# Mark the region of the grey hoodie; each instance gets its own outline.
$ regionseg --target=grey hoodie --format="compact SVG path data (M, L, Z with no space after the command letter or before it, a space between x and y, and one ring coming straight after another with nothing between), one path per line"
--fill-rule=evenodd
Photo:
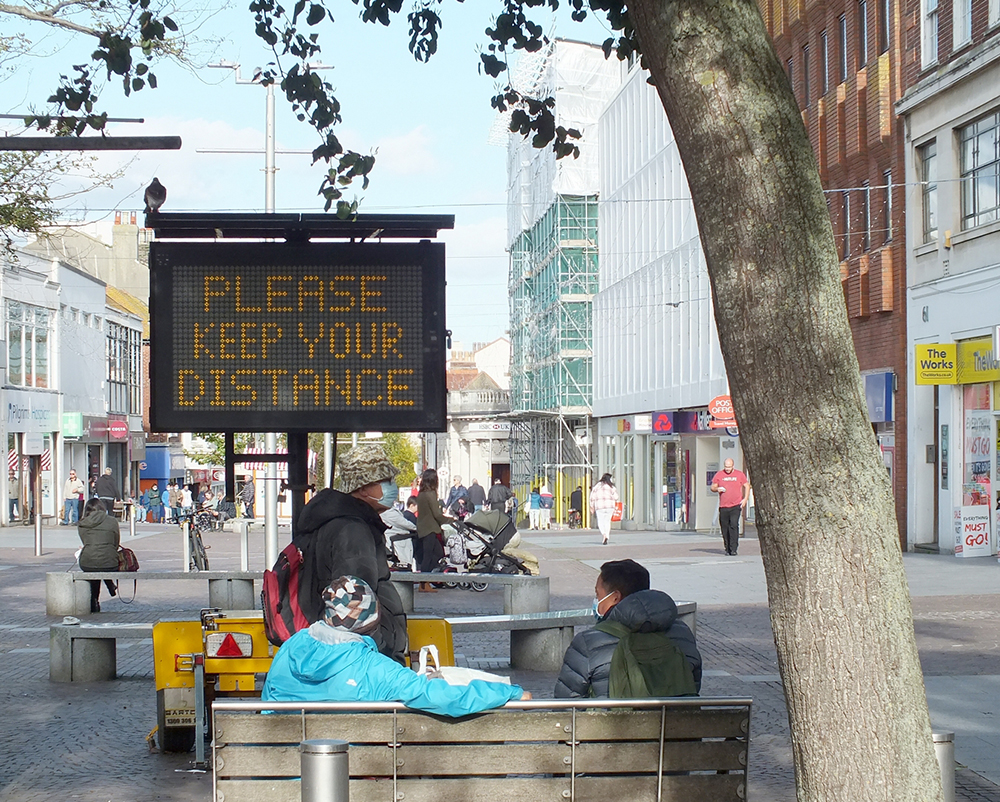
M702 674L701 659L693 634L688 626L677 619L677 607L672 598L665 593L655 590L643 590L627 596L609 611L605 619L621 623L634 632L664 632L682 652L692 666L696 689L700 692ZM596 629L590 629L575 636L564 658L563 665L556 683L554 694L556 698L579 697L608 697L611 660L619 638Z

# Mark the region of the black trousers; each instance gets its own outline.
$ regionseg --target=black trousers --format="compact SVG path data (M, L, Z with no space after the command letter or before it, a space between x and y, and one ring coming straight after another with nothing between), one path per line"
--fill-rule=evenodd
M729 507L720 507L719 512L719 520L725 547L727 554L736 554L738 549L739 535L739 525L742 509L740 505Z
M440 562L444 555L443 548L436 534L431 534L417 539L415 546L419 547L420 553L418 559L421 572L431 572L440 568Z

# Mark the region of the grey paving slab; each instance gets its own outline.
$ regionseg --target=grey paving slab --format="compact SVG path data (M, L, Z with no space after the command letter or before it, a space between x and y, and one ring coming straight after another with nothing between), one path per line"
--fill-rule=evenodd
M925 677L925 686L934 729L946 730L955 732L956 761L1000 786L1000 675L980 675L976 676L937 676Z

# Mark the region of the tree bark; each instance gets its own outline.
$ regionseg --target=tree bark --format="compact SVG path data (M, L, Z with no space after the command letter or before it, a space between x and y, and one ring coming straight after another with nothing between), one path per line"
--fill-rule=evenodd
M753 0L629 0L629 14L674 133L690 185L712 287L716 321L746 459L752 476L773 628L790 721L798 800L941 800L941 790L889 482L869 423L843 295L830 219L811 147L790 87Z

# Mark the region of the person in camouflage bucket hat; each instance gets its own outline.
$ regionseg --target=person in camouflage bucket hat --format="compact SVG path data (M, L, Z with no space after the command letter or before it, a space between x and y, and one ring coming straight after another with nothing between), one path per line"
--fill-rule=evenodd
M400 471L390 461L381 444L363 444L351 449L342 456L338 462L338 489L345 493L353 493L367 485L393 479Z
M390 462L381 444L364 444L351 449L339 459L337 489L327 488L319 491L301 510L293 526L293 541L302 552L303 565L300 577L299 604L310 625L323 617L325 609L323 591L335 580L344 576L357 577L371 587L377 597L380 614L377 626L370 634L380 652L404 664L407 645L406 621L401 600L390 580L384 534L386 526L378 515L399 497L394 479L399 470Z

